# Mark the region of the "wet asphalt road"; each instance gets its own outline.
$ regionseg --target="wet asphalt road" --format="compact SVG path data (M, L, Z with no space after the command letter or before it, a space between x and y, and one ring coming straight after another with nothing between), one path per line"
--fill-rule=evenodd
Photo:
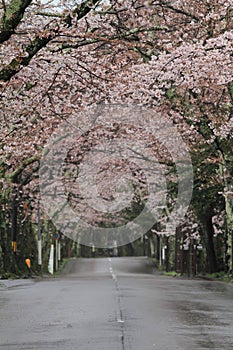
M55 278L47 278L41 281L31 280L6 281L0 285L0 349L17 349L92 350L172 350L233 349L233 286L224 283L199 280L188 280L162 276L155 273L146 258L107 258L105 259L79 259L70 261L66 266L62 274Z

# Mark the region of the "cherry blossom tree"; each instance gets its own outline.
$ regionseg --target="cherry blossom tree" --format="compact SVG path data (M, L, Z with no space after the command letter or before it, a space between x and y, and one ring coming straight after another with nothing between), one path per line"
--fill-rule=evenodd
M1 147L2 202L5 207L9 198L16 190L18 196L31 198L37 203L38 191L37 169L42 150L48 138L61 122L93 105L116 103L149 107L172 121L190 148L195 172L193 207L202 226L206 227L206 217L210 218L210 225L205 234L207 241L206 246L209 256L214 256L214 247L210 247L213 237L212 218L217 210L225 210L226 241L228 260L228 268L232 270L232 231L233 227L232 180L232 136L233 126L232 109L233 93L232 70L232 5L229 0L189 1L182 0L122 1L84 1L78 4L72 1L61 1L54 4L37 1L2 1L0 12L0 77L1 115L0 119ZM87 149L95 144L95 137L99 137L98 131L93 130L79 142L79 162L85 154L81 143L87 143ZM166 151L162 148L160 159L172 176L176 177ZM141 130L137 130L138 138L147 139ZM117 173L116 167L107 181L108 184ZM117 135L121 120L112 133ZM150 140L154 154L159 151ZM213 262L209 262L212 270L217 269ZM117 164L122 170L126 164ZM175 194L175 184L170 198ZM202 209L207 215L200 215ZM139 181L143 175L137 175Z

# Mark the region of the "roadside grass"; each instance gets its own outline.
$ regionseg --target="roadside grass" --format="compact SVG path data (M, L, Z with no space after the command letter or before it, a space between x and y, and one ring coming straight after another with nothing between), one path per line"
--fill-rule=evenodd
M193 277L195 278L199 278L208 280L213 281L219 281L227 283L233 283L233 276L225 273L223 272L217 272L215 273L207 274L209 273L199 274L195 276ZM167 272L163 271L163 274L167 276L176 277L185 277L185 275L183 275L174 271Z
M223 271L219 271L221 272L211 273L212 274L206 273L201 273L197 274L194 278L198 278L215 281L220 281L228 283L233 283L233 275L228 274ZM182 274L175 271L171 271L167 272L165 271L163 266L159 266L158 262L156 259L152 258L148 259L151 261L153 265L157 272L166 276L175 277L185 277L190 278L185 274L182 275Z
M221 281L229 283L233 283L233 276L225 273L226 272L217 272L215 273L199 275L197 276L205 279L206 279L218 281Z
M174 271L170 271L168 272L164 272L164 275L174 277L181 277L182 276L181 273L178 273Z
M22 278L22 275L18 275L10 272L5 272L0 275L0 280L14 279L18 279Z

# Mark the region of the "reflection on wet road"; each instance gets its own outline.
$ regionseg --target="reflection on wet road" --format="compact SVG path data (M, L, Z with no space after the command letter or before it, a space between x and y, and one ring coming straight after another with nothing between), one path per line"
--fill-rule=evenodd
M233 286L229 284L199 280L192 280L162 276L156 273L146 258L107 258L105 259L83 259L71 260L66 266L62 274L55 278L47 278L41 281L6 281L0 285L0 349L16 349L97 350L148 350L152 349L163 350L175 350L233 349Z

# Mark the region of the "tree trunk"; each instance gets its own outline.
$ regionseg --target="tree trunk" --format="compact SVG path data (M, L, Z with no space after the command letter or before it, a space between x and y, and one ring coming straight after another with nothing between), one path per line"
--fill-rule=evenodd
M183 272L183 258L182 260L183 250L181 249L182 243L182 235L181 228L179 227L176 228L175 243L175 271L182 274Z
M233 212L232 205L231 201L227 198L225 199L226 211L226 259L225 257L226 270L227 272L232 273L233 269Z
M17 249L17 241L18 225L17 220L18 222L18 204L14 195L13 196L12 203L12 207L11 226L11 235L13 254L12 264L10 270L10 271L17 274L18 273L17 260L17 255L16 257Z
M170 249L169 248L169 238L170 237L166 236L165 241L166 246L165 257L165 266L166 272L169 272L170 267L169 262Z
M214 234L214 231L212 223L212 216L210 215L206 215L203 222L204 226L206 242L207 265L207 272L209 273L213 273L217 271L217 264L215 251L213 238Z
M157 240L156 251L156 259L160 267L161 265L161 236L157 234L156 235Z

